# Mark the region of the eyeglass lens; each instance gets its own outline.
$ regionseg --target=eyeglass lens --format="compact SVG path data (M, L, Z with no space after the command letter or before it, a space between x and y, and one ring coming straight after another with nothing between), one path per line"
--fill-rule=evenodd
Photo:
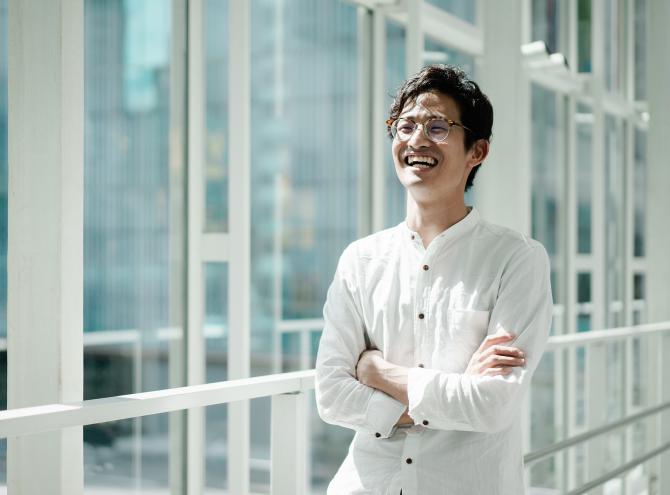
M431 120L423 124L425 135L434 142L442 142L447 138L450 126L445 120L439 119ZM396 128L396 136L402 141L409 140L414 133L419 124L413 122L405 119L401 119L397 121Z

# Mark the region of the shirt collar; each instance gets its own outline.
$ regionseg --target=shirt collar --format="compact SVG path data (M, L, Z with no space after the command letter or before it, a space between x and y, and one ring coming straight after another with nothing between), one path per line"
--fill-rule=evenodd
M437 244L441 244L446 241L459 238L471 231L479 222L481 218L477 209L473 206L465 217L455 224L449 227L434 238L430 245ZM408 227L404 219L398 226L400 229L404 238L417 245L423 246L422 240L419 234Z

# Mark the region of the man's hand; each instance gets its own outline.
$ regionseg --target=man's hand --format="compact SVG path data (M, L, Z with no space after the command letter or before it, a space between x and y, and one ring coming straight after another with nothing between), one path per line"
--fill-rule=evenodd
M374 386L378 382L380 371L380 367L387 362L383 359L381 351L375 349L363 351L360 356L356 368L356 377L360 383L373 388L378 388Z
M518 348L502 345L513 339L515 336L504 331L500 331L495 334L487 336L470 360L465 374L487 376L506 375L512 372L514 367L525 366L525 354Z

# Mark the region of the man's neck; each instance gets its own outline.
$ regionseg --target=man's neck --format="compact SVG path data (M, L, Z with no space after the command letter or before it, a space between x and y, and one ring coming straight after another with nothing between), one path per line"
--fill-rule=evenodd
M408 194L406 223L409 228L419 234L423 242L425 248L427 248L431 241L438 235L467 216L469 209L466 207L462 196L452 201L429 203L417 203L412 196Z

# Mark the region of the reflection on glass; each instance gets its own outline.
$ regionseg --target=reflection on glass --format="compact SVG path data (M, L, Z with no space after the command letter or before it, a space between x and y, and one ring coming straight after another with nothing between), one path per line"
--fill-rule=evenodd
M579 272L577 275L577 303L586 303L591 302L591 274L588 272Z
M543 41L546 43L549 53L553 53L561 51L559 45L560 19L559 2L556 0L532 0L532 41Z
M550 257L552 274L552 290L555 303L560 303L560 295L558 275L560 266L560 232L559 211L562 195L562 174L563 164L559 162L559 143L560 135L558 120L557 98L554 92L533 84L531 93L532 113L532 141L531 145L532 169L532 209L531 213L532 229L532 236L544 245Z
M575 424L582 427L585 423L586 407L586 349L583 347L579 347L575 349L576 365L576 370L575 377L576 381L575 388ZM590 317L587 315L582 315L583 323L582 323L584 330L579 331L590 331Z
M591 72L591 44L592 0L577 0L577 7L578 10L577 14L578 18L577 23L577 66L579 72Z
M592 147L593 115L589 107L579 104L575 118L577 130L576 146L577 160L576 170L577 222L577 248L579 254L587 254L591 253L592 233L592 202L591 198L593 185L592 170Z
M625 38L624 34L625 4L622 0L610 0L603 3L605 13L604 32L604 71L606 88L612 92L618 92L622 91L622 72L623 66L622 62L625 54L624 43Z
M228 0L207 0L204 4L204 18L205 93L206 101L205 107L206 131L204 146L205 168L205 230L209 232L228 232L228 159L229 155L228 130L228 33L226 28L228 24Z
M427 0L427 3L434 5L474 25L476 21L476 14L477 2L480 0Z
M405 39L406 35L405 28L390 21L386 21L386 57L385 61L386 67L385 80L387 95L385 102L385 109L389 109L393 102L393 97L402 83L406 79L405 62ZM405 218L406 202L406 192L397 178L394 164L390 150L391 140L387 141L385 177L385 201L386 205L385 212L385 227L395 226ZM385 130L386 125L382 124Z
M204 329L206 360L206 383L223 381L227 379L227 371L228 357L227 353L228 335L228 263L206 263L204 267L205 289L205 312ZM227 485L227 460L229 454L227 440L227 405L206 407L205 428L205 486L209 488L224 489Z
M283 365L304 367L313 363L313 341L318 330L307 319L321 319L323 304L341 252L358 235L359 141L359 116L357 10L355 6L338 0L277 2L273 0L258 0L251 3L251 261L251 375L257 376L279 371ZM268 490L269 474L269 401L252 401L251 412L252 489L257 492ZM312 432L314 444L325 444L333 455L314 459L313 471L334 473L346 452L346 441L328 441L330 435L348 435L319 421Z
M623 324L622 315L623 256L622 252L623 240L623 176L623 146L624 136L623 125L621 121L607 115L605 119L605 235L606 285L605 289L607 314L606 323L609 327L616 327Z
M558 439L556 427L559 411L559 406L556 402L556 384L554 379L556 372L555 353L547 352L543 356L536 370L531 383L531 391L530 412L531 416L530 437L531 451L553 444ZM530 471L531 486L536 487L555 488L556 479L556 464L552 462L539 462L533 465Z
M647 133L639 129L635 129L634 138L634 160L633 191L634 237L633 254L637 257L645 257L647 198Z
M634 14L634 85L634 100L646 100L646 87L647 81L646 77L647 65L647 30L648 0L634 0L634 5L633 10Z
M182 167L170 157L170 53L172 17L171 2L167 0L149 2L85 0L85 177L84 232L84 398L89 399L172 387L182 385L182 331L183 303L181 236ZM169 481L170 429L169 414L84 427L85 487L163 489L167 494Z
M633 296L634 300L645 300L645 278L644 274L640 273L635 273L633 280Z

